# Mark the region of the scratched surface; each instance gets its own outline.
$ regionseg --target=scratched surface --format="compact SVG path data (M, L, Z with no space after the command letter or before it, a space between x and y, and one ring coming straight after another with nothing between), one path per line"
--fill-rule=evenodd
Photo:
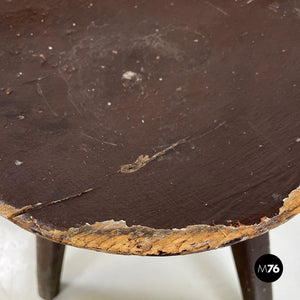
M263 217L276 215L286 196L300 185L300 55L300 1L134 1L0 1L0 203L9 204L50 227L62 229L113 219L126 221L128 225L138 224L155 228L179 228L194 224L253 224ZM124 166L131 172L119 172Z

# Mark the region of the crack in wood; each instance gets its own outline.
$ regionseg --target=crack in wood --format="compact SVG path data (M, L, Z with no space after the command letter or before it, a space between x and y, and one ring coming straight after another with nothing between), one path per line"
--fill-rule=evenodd
M271 218L263 217L259 223L249 225L239 224L238 227L218 224L214 226L202 224L188 226L180 230L176 229L156 229L139 225L127 226L125 221L118 221L110 220L102 222L95 222L93 225L87 224L76 227L72 227L66 230L52 229L35 219L22 216L13 219L12 221L19 226L30 231L53 241L82 248L111 253L157 256L158 255L170 255L185 254L205 251L227 246L238 241L244 241L260 235L285 222L292 217L300 212L300 186L296 190L292 191L284 201L279 213ZM6 207L0 205L0 210Z
M52 205L58 203L68 200L76 198L81 196L85 194L94 190L94 188L90 188L88 189L87 189L77 194L74 194L61 199L55 200L48 203L46 203L42 205L43 207L46 206Z
M122 165L118 171L108 175L115 175L119 173L123 173L127 174L135 172L139 170L145 166L150 162L164 155L171 150L177 147L178 145L186 143L187 141L191 141L202 138L226 124L225 120L212 129L204 133L197 137L191 138L193 136L188 136L184 138L179 140L168 147L158 152L150 157L147 155L142 155L138 156L138 157L134 163ZM50 202L46 203L39 203L25 206L19 209L15 209L12 213L9 214L7 218L11 220L12 219L27 212L28 211L35 208L41 208L68 200L76 198L99 188L99 186L94 188L89 188L79 193L70 195L61 199L54 200ZM39 95L44 96L42 91L37 81L37 84Z
M93 188L88 188L90 189L85 190L82 192L65 197L61 199L59 199L46 203L39 203L31 205L28 205L16 210L9 215L8 216L7 218L11 220L12 219L22 214L23 214L32 209L39 207L39 208L51 205L79 197L83 195L94 190Z
M10 220L20 215L25 213L29 210L37 207L42 205L42 203L36 203L38 204L28 205L23 207L19 209L17 209L7 216L8 219Z
M120 173L131 173L135 172L139 170L145 166L150 162L156 159L161 156L165 155L165 154L179 145L185 143L191 137L186 137L182 139L181 139L174 143L170 146L157 153L150 157L147 155L142 155L138 156L138 157L134 163L122 165L118 171Z
M226 124L226 121L223 121L213 128L205 132L199 136L197 137L192 138L192 136L188 136L184 138L179 140L168 147L150 157L148 156L150 155L139 155L135 162L134 162L130 164L121 165L120 170L119 168L118 173L126 173L126 174L135 172L139 170L145 166L150 162L162 156L179 145L188 142L186 141L191 141L200 139L218 129Z

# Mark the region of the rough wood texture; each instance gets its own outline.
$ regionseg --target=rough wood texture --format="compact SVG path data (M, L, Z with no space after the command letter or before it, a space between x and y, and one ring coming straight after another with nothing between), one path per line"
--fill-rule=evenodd
M238 273L243 295L243 300L272 300L272 283L266 283L258 279L254 271L254 266L256 261L261 255L268 254L270 250L269 247L269 234L267 233L263 235L256 238L232 245L232 250L236 266Z
M83 0L65 0L41 1L25 0L20 3L0 1L0 213L24 228L59 242L106 252L146 255L165 255L191 253L216 248L259 235L280 224L299 212L300 146L299 97L300 93L299 30L300 22L297 1L283 1L275 5L272 1L185 1L95 1L93 5Z
M25 229L44 236L52 240L77 247L119 254L152 255L169 255L186 254L210 250L226 246L258 236L283 223L295 215L300 212L300 188L293 191L285 201L278 215L271 218L263 218L260 223L251 225L245 225L241 224L235 227L231 226L219 225L212 226L206 225L195 225L180 229L155 229L143 226L127 226L124 221L116 222L112 220L104 222L98 222L92 225L87 224L76 228L71 228L65 231L49 228L43 224L39 224L37 220L24 215L20 215L10 220L14 222Z

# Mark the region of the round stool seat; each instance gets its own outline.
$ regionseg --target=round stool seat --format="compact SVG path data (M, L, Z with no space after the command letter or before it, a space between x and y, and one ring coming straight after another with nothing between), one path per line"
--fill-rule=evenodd
M266 1L144 1L94 1L38 1L28 0L21 3L2 1L0 5L0 126L0 213L23 228L54 241L79 247L112 253L146 255L166 255L192 253L225 246L260 235L300 212L300 102L299 11L291 0L281 3Z

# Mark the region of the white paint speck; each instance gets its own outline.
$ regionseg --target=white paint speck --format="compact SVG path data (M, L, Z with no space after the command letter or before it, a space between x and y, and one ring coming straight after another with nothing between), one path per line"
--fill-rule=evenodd
M72 26L75 27L76 25L76 23L73 23Z
M110 106L113 104L111 102L107 102L107 105Z
M129 80L141 81L142 80L142 76L139 74L132 71L126 71L126 72L122 74L122 79Z
M143 120L140 121L143 123L145 123L145 121Z
M297 144L298 143L300 142L300 138L299 136L296 140Z
M23 162L22 161L16 160L15 163L16 166L19 166L23 164Z
M54 48L52 46L48 46L48 49L51 50Z
M123 73L122 78L123 79L131 80L135 78L137 75L137 73L130 71L126 71L128 72Z
M163 78L161 77L160 76L159 81L163 81Z

